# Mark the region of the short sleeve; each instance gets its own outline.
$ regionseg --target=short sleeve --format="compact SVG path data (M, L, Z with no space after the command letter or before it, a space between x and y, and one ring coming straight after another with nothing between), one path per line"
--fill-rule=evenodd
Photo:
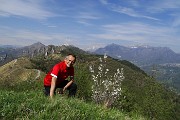
M52 70L51 75L52 76L57 78L58 74L60 70L59 65L58 64L54 66Z

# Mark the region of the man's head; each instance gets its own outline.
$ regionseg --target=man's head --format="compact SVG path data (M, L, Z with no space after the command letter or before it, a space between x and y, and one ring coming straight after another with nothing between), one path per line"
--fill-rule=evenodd
M76 60L76 56L71 54L70 53L67 57L66 55L65 62L65 63L67 66L68 67L74 66L72 65L74 64Z

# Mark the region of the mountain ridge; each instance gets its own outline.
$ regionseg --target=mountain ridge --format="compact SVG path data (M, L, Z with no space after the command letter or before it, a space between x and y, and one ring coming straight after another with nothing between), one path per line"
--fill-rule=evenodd
M137 65L156 64L172 63L176 63L180 62L180 54L178 54L171 50L170 48L166 47L150 47L152 46L145 47L139 46L141 47L127 47L115 44L111 44L104 47L105 48L100 48L95 51L94 53L99 54L103 54L105 53L110 56L114 58L127 60L132 62L133 63Z
M0 84L0 88L11 91L14 89L18 92L20 91L22 92L31 91L35 94L42 93L43 85L43 78L48 70L56 63L61 60L69 53L75 54L77 56L77 60L75 66L75 81L78 86L77 97L86 101L92 101L91 95L93 81L91 78L91 74L89 70L90 65L97 67L100 63L99 59L105 56L95 54L91 54L84 51L76 47L70 46L60 46L62 47L54 46L48 46L50 51L54 48L54 53L49 54L48 53L46 57L44 54L31 57L26 56L26 59L20 58L14 60L0 67L0 69L5 66L2 70L3 71L2 78L7 78L7 80L3 79L0 79L1 83L4 80L3 84ZM175 117L178 118L178 108L179 110L178 104L173 102L179 100L177 95L173 92L168 89L166 89L163 85L158 83L155 79L143 73L143 71L135 65L127 61L123 60L123 61L107 56L106 61L106 66L109 71L109 75L113 76L117 69L123 68L125 78L122 82L122 95L112 106L120 110L122 110L129 114L132 112L138 111L139 114L145 116L145 118L161 119L165 120L166 119L171 119ZM19 78L23 79L17 84L8 86L8 81L14 82L20 79ZM37 81L36 78L39 74L38 70L45 74L41 74ZM38 93L33 90L41 91ZM98 67L95 72L99 73L98 72ZM30 71L33 70L33 73ZM32 85L37 84L39 85ZM23 75L23 77L20 76Z
M47 46L39 42L38 42L36 43L35 43L31 45L18 48L8 48L0 49L0 66L20 57L27 57L32 58L39 55L43 55L45 57L49 54L53 54L55 53L60 54L61 52L62 51L67 48L73 46L71 45L60 45L62 46L49 45ZM79 49L78 51L80 52L81 51L82 53L82 50L76 47L74 46L76 49Z

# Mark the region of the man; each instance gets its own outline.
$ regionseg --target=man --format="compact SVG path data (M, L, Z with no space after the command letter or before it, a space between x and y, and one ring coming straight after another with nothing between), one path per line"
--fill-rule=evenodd
M53 67L52 70L49 71L45 77L44 80L45 95L50 96L52 99L54 95L57 88L62 88L62 92L64 92L66 89L69 90L69 95L68 95L69 97L74 96L75 96L77 88L77 86L74 82L74 68L73 66L76 60L76 56L75 56L71 54L70 54L63 60L65 61L60 62ZM70 81L66 80L66 78L67 78L70 77Z

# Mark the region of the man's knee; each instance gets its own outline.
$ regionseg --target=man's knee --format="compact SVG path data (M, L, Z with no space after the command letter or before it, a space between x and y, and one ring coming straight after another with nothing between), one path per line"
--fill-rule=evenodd
M67 96L71 97L75 97L77 90L77 85L74 83L73 82L69 89L69 95Z
M49 96L50 94L50 87L48 86L44 86L44 92L45 96Z
M74 83L72 84L70 89L73 90L77 90L77 85Z

